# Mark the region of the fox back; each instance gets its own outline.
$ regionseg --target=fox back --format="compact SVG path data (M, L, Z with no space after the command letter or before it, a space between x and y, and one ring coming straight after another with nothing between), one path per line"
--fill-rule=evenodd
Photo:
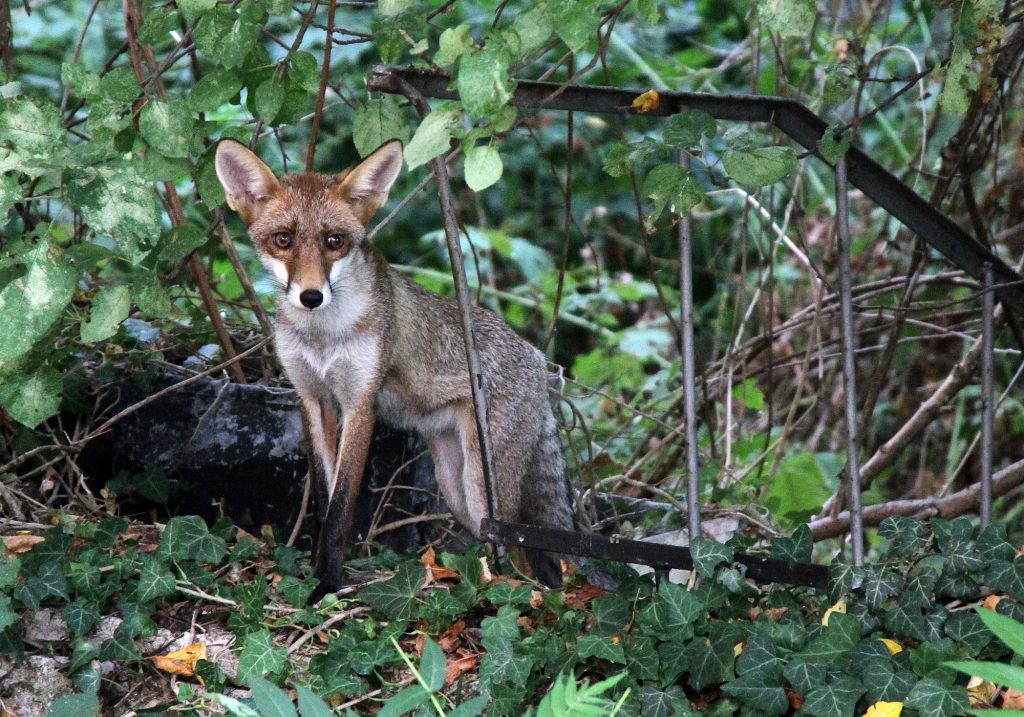
M275 344L283 367L302 399L320 528L317 549L317 575L329 590L340 588L343 545L349 531L374 419L421 432L429 448L440 488L455 517L477 537L488 508L458 308L453 301L422 288L393 269L365 237L365 225L385 201L403 162L400 142L387 143L351 171L335 176L312 174L278 177L245 146L226 140L217 147L217 170L231 206L244 218L259 256L280 289ZM547 397L548 379L545 357L490 311L475 307L473 319L488 392L497 517L507 520L573 530L572 501L557 424ZM561 584L559 555L533 552L527 554L536 575L550 586Z

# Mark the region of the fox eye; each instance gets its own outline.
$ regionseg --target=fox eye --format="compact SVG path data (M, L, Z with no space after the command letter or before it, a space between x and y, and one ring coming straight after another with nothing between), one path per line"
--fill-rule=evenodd
M287 232L278 232L273 235L273 239L276 246L281 249L288 249L292 244L293 238L291 233Z
M325 242L327 247L332 250L337 250L341 248L344 243L345 239L344 235L340 234L331 234L326 237Z

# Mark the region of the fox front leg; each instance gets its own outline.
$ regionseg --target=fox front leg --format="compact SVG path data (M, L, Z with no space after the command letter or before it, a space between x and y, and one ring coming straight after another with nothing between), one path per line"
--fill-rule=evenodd
M330 489L336 460L339 438L339 415L332 396L320 397L312 395L302 395L302 417L306 436L309 471L309 478L312 482L313 513L315 530L314 535L314 545L319 533L319 527L325 520L330 502Z
M329 485L329 503L320 528L317 546L315 575L320 581L319 592L333 592L341 589L343 578L344 549L352 527L355 504L360 489L374 424L372 397L365 397L352 410L344 411L340 444Z

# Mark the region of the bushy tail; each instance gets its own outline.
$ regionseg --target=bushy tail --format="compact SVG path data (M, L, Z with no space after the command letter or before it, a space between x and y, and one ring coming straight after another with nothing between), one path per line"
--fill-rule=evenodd
M572 488L566 472L566 465L557 422L553 414L545 412L544 424L521 487L520 519L524 524L571 530L577 529ZM562 586L561 554L530 549L526 551L530 566L535 576L550 587L557 588Z

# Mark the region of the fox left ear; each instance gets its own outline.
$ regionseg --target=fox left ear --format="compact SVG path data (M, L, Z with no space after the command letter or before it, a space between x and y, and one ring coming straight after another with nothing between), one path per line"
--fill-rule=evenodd
M383 145L343 177L340 187L336 191L343 200L347 202L361 222L366 225L376 212L386 203L391 186L400 174L403 160L402 143L396 139Z

